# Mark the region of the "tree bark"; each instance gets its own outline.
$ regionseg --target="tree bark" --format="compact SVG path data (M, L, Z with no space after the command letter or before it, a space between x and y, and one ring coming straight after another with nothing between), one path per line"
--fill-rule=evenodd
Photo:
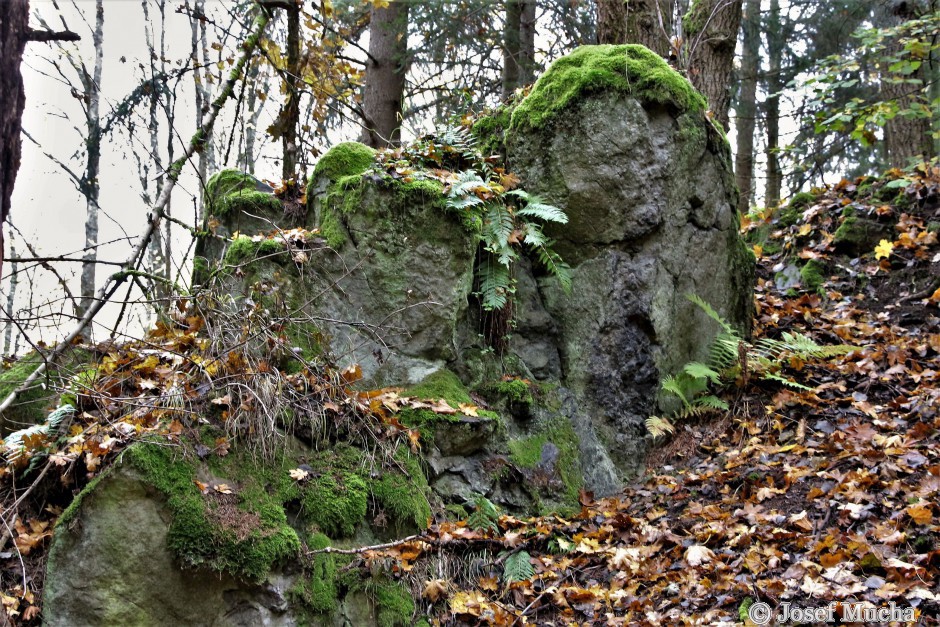
M716 121L725 129L729 129L729 111L731 99L731 81L735 49L742 16L742 0L698 0L692 4L689 14L684 21L689 48L688 73L691 82L705 97Z
M507 100L519 86L520 74L520 66L519 61L521 48L520 31L522 12L522 4L517 0L507 0L506 4L502 54L503 58L502 79L502 94L503 100Z
M885 146L889 163L892 167L906 168L911 162L927 160L934 156L934 146L931 134L931 120L927 117L906 117L899 115L887 121L884 127ZM889 63L883 63L880 69L882 79L880 83L881 98L885 101L895 103L901 111L909 109L916 103L924 102L927 89L927 74L928 64L922 64L920 68L911 74L905 75L893 73L888 69ZM920 8L912 2L881 4L876 11L876 20L879 26L891 28L900 25L905 21L917 17ZM890 43L887 51L891 56L901 52L903 46L897 41ZM893 80L917 81L916 83L902 82L889 82Z
M776 207L780 203L782 187L782 178L777 151L779 144L779 98L778 94L783 87L781 76L781 65L784 43L781 38L781 28L779 0L771 0L769 22L765 30L767 38L769 65L767 77L767 96L765 104L766 136L766 158L767 166L764 205L768 207Z
M29 33L28 19L29 11L28 0L5 0L0 3L0 276L2 276L3 246L3 225L9 213L12 193L21 157L21 120L25 102L25 94L20 68L21 59Z
M507 0L505 6L506 17L504 25L502 53L503 58L502 95L504 100L508 99L518 87L531 83L534 78L534 62L536 6L534 0Z
M401 139L400 128L407 68L408 3L403 0L393 0L387 7L381 8L374 6L371 10L369 48L369 57L366 68L363 101L364 130L362 136L362 142L375 148L385 147L399 144Z
M736 144L735 177L740 192L738 210L742 215L748 212L753 201L754 139L756 116L756 91L760 60L760 0L747 0L743 20L743 53L741 65L740 87L736 117Z
M521 85L527 85L533 82L535 75L535 55L536 17L536 0L523 0L520 22L519 80Z
M96 0L96 18L93 39L95 54L95 62L92 76L88 76L83 66L80 70L86 103L86 149L87 153L86 168L82 182L82 191L86 199L85 250L80 279L80 310L76 313L80 317L90 308L95 289L95 281L97 250L100 183L99 183L102 130L99 116L100 96L103 62L103 23L104 19L103 0Z
M282 149L283 153L282 180L287 184L293 185L297 179L297 169L299 152L297 142L297 132L300 115L300 100L301 92L299 88L300 82L300 7L296 5L287 10L287 20L288 24L287 37L287 75L286 79L287 89L287 97L282 114L283 125L282 132Z
M597 0L597 26L598 44L615 44L634 43L643 45L665 58L670 58L672 30L673 0Z

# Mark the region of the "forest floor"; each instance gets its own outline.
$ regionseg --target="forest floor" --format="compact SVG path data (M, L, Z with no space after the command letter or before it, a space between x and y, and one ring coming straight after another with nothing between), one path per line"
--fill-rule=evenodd
M852 352L824 360L789 360L779 373L805 386L799 389L744 374L721 392L731 410L676 424L676 434L661 441L649 459L647 473L615 498L596 499L583 491L580 514L524 519L478 511L468 521L438 522L416 537L355 553L348 568L386 568L413 586L420 613L434 624L553 625L679 625L754 624L762 609L831 608L836 622L866 602L869 608L911 608L920 624L940 624L940 255L935 222L940 211L940 168L907 175L895 171L879 181L844 181L805 200L797 209L752 217L743 225L759 256L754 338L779 338L786 332L803 332L822 345L851 345ZM40 490L8 519L15 486L4 493L3 545L0 549L1 601L13 622L32 625L40 619L42 564L55 520L75 489ZM174 419L167 429L152 412L109 421L86 412L76 418L67 446L56 452L38 438L25 444L47 455L55 484L78 462L92 475L129 441L118 427L130 425L172 437L184 428ZM135 374L124 382L143 395L173 384L177 373L138 347L119 354ZM148 339L180 351L199 344L195 322L191 330ZM861 224L861 237L850 237L848 226Z

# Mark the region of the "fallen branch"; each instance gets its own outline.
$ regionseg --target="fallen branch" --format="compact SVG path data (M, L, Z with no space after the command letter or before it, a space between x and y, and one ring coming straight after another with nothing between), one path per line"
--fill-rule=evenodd
M192 138L183 155L171 165L167 174L167 180L154 206L151 218L131 253L118 272L113 273L97 291L91 305L70 333L60 341L23 383L9 394L0 405L0 414L6 411L15 401L18 395L42 375L50 362L54 362L81 334L107 302L120 285L136 272L137 265L151 238L164 216L166 207L184 166L195 153L203 149L220 111L232 93L235 85L252 55L270 18L269 12L262 8L255 19L252 32L243 45L242 55L231 71L218 97L213 101L202 126Z
M431 538L426 534L418 534L387 543L360 547L349 549L341 549L333 547L327 547L320 549L312 550L305 552L308 556L327 553L330 554L338 554L355 555L371 551L377 551L385 549L393 548L416 541L423 541L427 542Z

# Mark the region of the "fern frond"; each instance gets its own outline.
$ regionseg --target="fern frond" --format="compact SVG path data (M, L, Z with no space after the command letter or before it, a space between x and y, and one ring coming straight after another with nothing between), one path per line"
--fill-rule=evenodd
M812 391L813 388L805 385L783 376L772 372L765 372L761 374L761 379L776 381L794 389L805 391Z
M475 530L486 530L494 532L498 532L498 528L497 521L499 517L499 509L488 499L482 495L477 495L474 499L473 503L475 508L472 514L468 517L467 522L468 527Z
M721 383L721 376L719 372L700 362L689 362L683 366L683 371L687 374L695 378L706 379L717 385Z
M695 304L712 319L720 325L725 333L732 336L739 337L737 332L711 305L696 294L687 294L687 299Z
M664 418L656 416L651 416L646 419L645 424L648 432L655 438L661 437L667 434L674 434L675 430L674 426L669 421Z
M536 251L540 262L547 271L558 279L563 289L566 293L570 293L572 285L571 269L569 265L562 260L561 256L549 247L552 242L550 240L544 245L536 247Z
M26 453L27 445L32 449L36 443L41 443L58 436L65 421L75 413L75 409L72 405L66 404L51 412L43 422L14 432L7 436L3 441L3 454L9 463L15 463L20 457Z
M508 296L511 292L511 279L508 267L502 264L485 261L479 265L477 274L479 282L481 303L484 310L491 311L502 309L508 303Z
M534 568L531 563L531 556L527 552L523 550L508 556L505 562L503 577L504 583L510 583L518 581L525 581L531 579L535 573Z
M714 395L706 395L695 399L693 405L695 406L717 411L727 411L729 408L728 403Z
M568 223L568 217L562 209L544 202L540 197L528 193L523 190L513 190L506 193L507 196L510 195L518 197L526 202L525 206L516 210L516 215L522 217L534 217L549 222L564 224Z
M527 223L525 226L525 230L524 243L533 247L536 248L547 245L549 241L538 224L534 223Z
M504 248L509 246L509 240L514 230L515 224L512 216L505 206L498 202L488 202L484 208L485 213L484 215L483 236L485 242L495 249Z

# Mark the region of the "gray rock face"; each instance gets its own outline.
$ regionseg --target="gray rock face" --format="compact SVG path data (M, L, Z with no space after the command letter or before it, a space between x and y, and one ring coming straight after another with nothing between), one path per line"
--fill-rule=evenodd
M80 511L67 527L56 530L50 554L43 600L44 624L51 626L76 627L99 625L254 625L276 626L297 624L296 618L289 611L286 593L291 583L288 577L273 577L263 584L252 585L218 573L181 569L167 545L169 514L158 494L132 470L119 466L84 497Z
M525 188L567 211L570 224L555 230L556 247L573 266L573 293L565 296L551 280L538 280L533 295L527 278L520 278L521 292L528 307L512 347L518 357L540 378L559 372L562 384L571 390L580 415L590 416L589 423L575 421L582 441L594 442L585 453L584 467L594 470L588 484L605 493L618 483L606 464L598 464L603 448L620 473L635 473L645 448L643 420L656 411L660 380L690 360L703 359L713 332L704 314L685 297L692 292L708 301L731 322L748 328L753 261L739 238L727 144L706 123L687 114L678 118L662 107L645 107L635 99L615 93L587 99L563 112L549 128L512 133L507 143L511 170L521 176ZM551 347L557 349L559 364L548 367L555 357ZM552 321L533 325L529 320Z
M474 242L439 206L439 199L416 193L402 198L395 192L364 182L358 210L340 216L348 236L335 253L324 258L321 276L337 278L334 288L327 284L313 305L324 317L353 324L329 323L332 351L345 363L360 363L365 377L378 385L418 383L427 376L458 359L456 340L458 324L466 318L473 276Z

